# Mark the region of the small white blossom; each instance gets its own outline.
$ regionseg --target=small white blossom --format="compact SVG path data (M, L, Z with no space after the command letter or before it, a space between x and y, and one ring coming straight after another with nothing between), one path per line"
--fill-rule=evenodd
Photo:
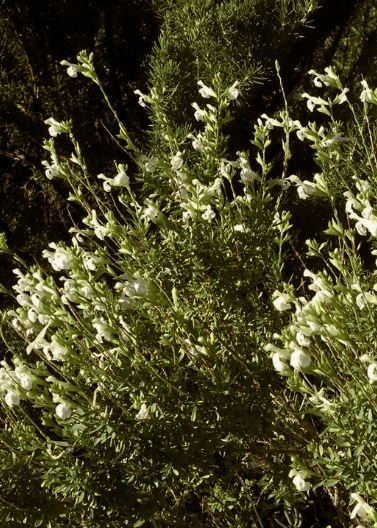
M274 368L279 372L284 372L286 369L287 371L287 366L281 359L280 353L279 352L275 352L272 357L272 360Z
M50 135L53 137L57 137L57 135L61 133L62 130L61 129L62 127L60 123L53 118L52 117L46 120L45 119L45 124L50 125L48 130Z
M43 164L46 168L45 171L46 177L50 180L59 175L59 168L55 161L51 164L47 161L42 161L42 166Z
M33 384L33 380L31 376L27 374L25 374L20 377L20 384L24 390L29 391L32 389Z
M48 323L41 331L37 336L34 341L29 344L26 350L26 353L29 354L34 349L38 349L49 346L49 344L45 339L44 337L50 325L50 323Z
M292 367L296 370L300 370L309 366L311 362L311 359L309 355L305 353L301 350L295 350L292 354L290 359L290 363Z
M67 74L71 77L76 79L78 72L84 72L89 69L89 65L80 65L71 63L65 60L61 61L60 64L64 66L68 66L67 70Z
M203 120L206 114L206 112L200 108L196 102L192 103L193 108L194 106L195 111L194 116L197 121Z
M138 102L140 106L144 107L146 106L146 102L149 103L150 101L150 100L149 96L142 93L141 91L137 89L138 90L134 90L134 93L139 96L139 98Z
M198 82L198 84L202 87L199 91L200 95L204 98L217 97L214 91L210 88L205 85L204 84L200 79Z
M316 76L313 81L314 85L319 88L322 87L322 82L327 86L329 86L329 83L326 75L318 74L315 70L311 69L308 73L308 74Z
M327 148L331 148L333 145L344 142L352 142L356 141L356 137L344 137L339 133L337 131L333 131L333 136L327 140L321 141L319 145L322 147Z
M365 306L367 302L375 302L375 297L371 294L368 292L364 292L366 293L360 293L356 298L356 303L360 310L361 309L362 310Z
M367 102L367 101L371 100L372 96L371 91L368 85L367 81L363 80L360 82L364 89L361 94L360 96L360 100L363 102Z
M28 311L28 319L33 323L34 323L38 320L38 316L36 312L32 309L31 309L29 310Z
M67 68L67 74L71 77L73 78L77 77L77 69L73 66L69 66L68 70Z
M23 329L21 323L20 325L20 321L16 318L15 317L12 321L12 325L16 330L20 332Z
M56 407L55 411L57 416L62 419L66 419L70 418L71 414L71 411L69 405L66 403L61 403Z
M127 186L129 182L129 178L125 171L121 171L113 178L108 178L103 174L102 173L97 176L100 180L101 179L105 180L103 184L103 187L106 192L110 192L112 189L112 187L122 187Z
M292 184L286 179L278 179L277 182L281 187L283 191L287 190L290 186Z
M158 211L154 206L150 205L148 205L145 209L142 215L142 217L155 223L158 219L159 215L158 216Z
M50 348L52 355L53 360L58 361L62 361L66 360L67 348L59 344L55 338L55 336L53 336Z
M92 324L95 329L96 329L97 333L96 338L99 343L102 343L102 338L103 338L108 341L112 341L113 337L112 334L113 330L103 318L99 319L97 318L93 320Z
M367 206L362 212L362 218L355 213L349 214L349 218L357 220L355 227L361 235L366 234L368 230L373 237L377 238L377 216L373 212L373 208Z
M297 342L300 346L309 347L311 343L309 339L306 337L302 331L298 331L296 335L296 338Z
M365 502L359 494L355 493L351 493L351 497L357 501L357 503L355 507L350 516L351 519L354 519L357 515L362 518L364 518L370 513L374 511L374 509Z
M298 491L300 491L300 492L309 490L311 485L303 479L300 475L296 475L292 480L292 482L295 486Z
M149 417L150 413L145 403L143 403L138 413L137 412L136 419L139 420L147 420Z
M177 153L173 158L171 164L172 169L175 170L179 170L181 167L183 163L182 155L181 152L177 152Z
M97 215L96 210L92 210L92 217L90 221L90 225L94 228L95 235L101 240L104 240L104 235L105 237L108 233L108 228L100 224L97 218Z
M239 83L239 81L235 81L235 82L227 91L227 99L230 100L236 100L239 94L239 90L235 87L237 87Z
M11 391L7 393L4 399L5 399L5 403L11 408L20 404L20 398L18 393L14 391Z
M291 297L287 294L282 294L278 291L276 290L272 296L276 298L272 301L275 307L278 311L284 311L288 309L291 309L291 305L288 301Z
M71 265L72 257L70 253L62 247L57 247L56 243L52 243L48 245L56 251L54 252L50 252L45 249L42 253L43 257L48 259L52 266L55 271L60 271L66 269L71 269Z
M202 214L202 218L207 221L211 221L214 217L215 219L215 213L212 209L210 205L208 205L206 211Z
M348 88L344 88L342 92L338 95L336 97L334 101L337 104L343 104L347 99L346 93L350 90Z
M158 164L159 161L158 158L154 157L150 158L144 155L142 155L140 159L145 162L145 169L150 173L154 173Z
M319 407L326 409L332 405L332 403L323 396L324 392L324 391L323 387L319 392L317 392L316 396L309 397L309 400L313 402L314 403L319 403L320 400L323 403L319 404Z
M316 106L317 105L323 106L321 105L326 105L330 104L321 98L310 96L309 94L305 93L301 95L303 96L301 97L306 98L308 99L307 104L308 109L309 109L312 113Z
M369 379L373 382L377 381L377 375L375 372L376 366L377 368L377 363L373 362L368 366L368 375Z
M292 175L287 178L296 185L298 194L301 199L305 199L312 195L322 195L323 193L319 191L315 183L307 180L303 181L296 175Z
M329 291L324 289L324 290L317 291L317 292L313 298L312 301L312 303L318 302L322 302L326 304L330 304L332 301L332 295Z

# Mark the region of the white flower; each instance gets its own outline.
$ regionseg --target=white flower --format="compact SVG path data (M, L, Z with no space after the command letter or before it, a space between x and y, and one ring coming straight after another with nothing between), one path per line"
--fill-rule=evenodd
M271 118L266 114L265 113L261 115L261 118L265 119L265 125L267 126L268 130L272 130L275 127L281 127L282 125L282 123L277 120L273 118Z
M377 375L375 372L376 366L377 368L377 363L373 362L368 366L368 375L369 379L373 382L377 381Z
M347 199L346 205L345 208L346 212L349 214L353 213L353 208L359 211L363 210L363 205L357 200L355 198L351 192L349 191L348 191L344 193L344 195Z
M73 78L77 77L78 72L83 72L91 68L87 65L81 65L73 64L65 60L61 61L60 64L64 66L68 66L67 70L67 74L71 77Z
M291 309L291 304L287 302L290 298L291 297L287 294L282 294L278 291L276 290L273 295L273 297L277 297L273 300L273 303L275 307L278 311L284 311L288 309Z
M144 94L139 90L138 89L133 92L137 95L139 95L139 98L138 102L140 106L144 107L146 106L145 102L149 103L150 101L150 100L149 96Z
M215 213L212 209L210 205L208 205L206 211L202 214L202 218L207 221L207 220L210 221L214 218L215 218Z
M52 137L56 137L57 135L61 133L61 128L62 128L61 124L51 117L50 119L45 120L45 124L50 125L49 129L49 133Z
M20 399L19 394L16 392L11 390L11 391L6 394L5 398L5 402L11 409L14 405L15 406L19 405Z
M71 414L71 411L69 405L66 403L61 403L56 407L55 411L58 417L62 419L66 419L70 418Z
M292 367L296 370L300 370L309 366L311 362L311 359L309 355L305 353L301 350L295 350L292 354L290 359L290 363Z
M371 294L368 292L364 292L366 293L360 293L356 298L356 303L358 307L362 310L365 306L367 302L375 302L375 297Z
M200 109L200 108L196 102L195 101L192 105L196 111L195 110L194 116L197 121L202 120L203 120L206 113L204 110Z
M332 301L332 295L329 291L324 289L324 290L317 291L317 292L313 298L312 299L312 303L319 302L323 302L326 304L330 304Z
M317 87L322 87L322 82L327 86L329 86L329 83L326 75L318 74L315 70L311 69L308 73L308 74L316 76L313 81L314 85Z
M319 392L318 391L316 396L309 397L311 398L308 399L314 403L319 403L318 400L322 402L324 402L319 405L319 407L323 407L325 410L333 404L323 396L324 392L324 391L323 387Z
M41 331L35 339L34 341L29 344L25 352L29 355L32 350L36 348L37 349L44 347L49 346L49 344L44 338L46 332L50 325L50 321Z
M38 320L44 327L48 322L49 324L50 319L49 315L45 314L38 314Z
M365 354L360 357L360 361L364 362L368 362L370 363L374 361L372 359L369 354Z
M113 337L112 334L112 330L111 328L102 317L101 319L95 318L92 323L93 326L97 331L96 339L101 343L102 343L102 338L106 339L107 341L111 341Z
M28 319L33 323L35 323L36 322L38 318L37 314L33 309L29 309L28 312Z
M296 335L296 338L297 342L300 346L309 347L311 343L309 339L306 337L302 331L298 331Z
M67 269L71 269L71 263L72 257L67 251L60 247L58 247L55 252L54 256L51 262L52 267L57 271L65 270Z
M179 170L181 167L183 163L182 155L181 152L178 151L176 155L173 158L171 164L172 169L175 170Z
M50 349L52 354L53 360L58 361L62 361L66 360L67 348L59 344L56 339L53 335Z
M128 185L129 181L129 178L125 171L121 171L114 177L116 178L107 178L104 174L100 173L97 177L104 180L103 187L106 192L110 192L112 187L122 187Z
M303 181L296 175L292 175L287 178L297 186L297 190L298 194L301 199L305 199L312 195L320 195L322 194L318 189L315 183L307 180Z
M156 166L157 166L159 161L158 158L154 157L150 158L144 155L142 155L140 159L145 162L145 170L146 168L147 172L152 173L156 170Z
M182 217L184 223L187 224L189 223L190 219L195 220L196 218L196 213L190 210L187 210L183 212Z
M344 103L347 99L346 93L350 90L348 88L344 88L342 92L336 97L334 102L338 104L340 104Z
M355 226L357 230L361 235L366 234L367 229L373 237L377 238L377 216L375 216L371 207L366 207L362 212L362 218L355 213L348 214L350 218L357 220Z
M363 80L362 79L361 83L364 89L361 94L360 96L360 100L363 102L367 102L367 101L371 100L372 96L371 91L368 85L367 81Z
M22 327L19 320L16 318L15 317L12 321L12 325L16 330L20 332L21 330L22 332Z
M146 405L147 404L143 403L139 411L136 416L136 419L139 420L147 420L149 416L149 410Z
M305 138L309 137L309 136L306 131L306 129L305 127L301 127L296 133L299 140L304 141Z
M104 235L105 237L108 233L108 228L100 224L97 218L97 215L96 210L92 210L92 217L90 221L90 225L94 228L95 235L101 240L104 240Z
M283 372L287 369L287 365L282 361L281 360L280 354L281 353L277 352L273 354L272 359L273 365L275 369L279 372Z
M310 486L311 486L310 483L306 482L300 475L296 475L292 480L293 483L298 491L305 491L309 490Z
M281 187L283 191L288 189L290 187L291 183L285 179L278 179L277 182Z
M120 282L116 283L114 288L119 291L122 290L122 295L126 295L130 298L134 297L137 293L141 295L147 293L149 287L149 283L145 279L141 278L138 272L133 275L132 279L130 276L125 277L130 281L126 284Z
M69 76L74 78L77 77L77 69L73 66L69 66L68 70L67 68L67 73Z
M58 166L55 161L51 164L50 165L48 161L42 161L42 165L43 165L46 167L45 172L47 178L51 180L55 177L59 175L59 170Z
M365 518L368 514L374 511L374 509L365 502L359 494L355 493L351 493L351 497L357 501L357 503L355 507L350 516L351 519L354 519L357 515L361 517L361 518Z
M200 79L198 82L198 84L202 87L199 91L200 95L204 98L210 98L211 96L216 98L216 95L214 91L210 88L205 85L204 84Z
M239 90L235 87L239 85L239 81L235 81L235 82L227 91L227 99L230 100L236 100L239 94Z
M344 137L339 133L334 130L333 131L334 135L330 138L326 140L320 142L320 146L323 147L327 148L331 147L335 144L339 143L352 141L356 141L356 137Z
M329 103L324 100L323 99L311 96L309 94L305 93L301 95L303 96L301 97L306 98L308 99L307 103L308 109L312 112L314 109L316 105L328 105Z
M33 385L33 381L31 376L27 374L25 374L20 377L20 383L23 389L27 391L29 391L31 390Z
M246 168L241 169L241 179L244 181L253 182L257 175L255 172L248 167L244 167Z
M157 210L154 206L150 205L148 206L147 206L142 215L142 217L155 223L158 219L159 215Z

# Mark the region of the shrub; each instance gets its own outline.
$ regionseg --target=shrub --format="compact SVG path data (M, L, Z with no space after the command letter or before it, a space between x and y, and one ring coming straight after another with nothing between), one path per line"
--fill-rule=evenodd
M47 177L64 179L71 187L70 198L84 209L82 224L71 227L72 244L54 243L42 254L50 265L29 267L1 241L1 249L18 261L16 295L19 308L3 313L3 336L9 350L0 370L3 429L0 436L2 461L0 518L10 525L115 527L144 525L247 526L291 515L293 510L298 520L318 488L329 493L334 509L333 521L345 526L351 497L357 503L350 516L377 522L375 509L364 500L375 501L374 450L374 389L376 360L373 355L376 299L372 272L363 265L355 235L376 237L376 218L373 207L375 165L374 130L368 119L369 105L377 103L377 94L364 83L362 95L364 115L350 104L354 120L352 136L346 138L334 116L339 104L348 104L347 93L330 67L324 75L313 72L318 89L323 84L340 92L328 99L303 94L311 111L317 109L329 118L328 127L291 120L287 107L274 119L263 114L254 127L253 154L239 150L236 159L228 159L223 127L231 120L231 106L243 90L236 78L225 86L220 75L214 75L211 84L198 80L199 93L192 102L194 117L201 126L200 132L175 133L169 126L158 89L138 93L142 107L147 105L162 133L163 147L152 152L138 148L120 121L119 136L138 171L131 181L127 165L115 163L114 173L91 179L70 123L47 119L51 139L44 144L51 159L43 161ZM283 197L293 183L302 199L328 200L334 212L326 234L335 238L339 247L308 241L310 256L322 258L326 268L321 274L305 270L300 287L283 280L284 261L289 241L290 215ZM311 143L320 171L310 182L288 173L291 134ZM271 177L272 165L266 155L273 129L282 135L281 177ZM72 72L88 76L104 91L93 65L93 54L80 53L77 64L64 63ZM74 152L68 161L60 160L55 145L61 134L69 137ZM357 224L344 227L335 197L345 191L347 218ZM286 316L294 305L297 313Z

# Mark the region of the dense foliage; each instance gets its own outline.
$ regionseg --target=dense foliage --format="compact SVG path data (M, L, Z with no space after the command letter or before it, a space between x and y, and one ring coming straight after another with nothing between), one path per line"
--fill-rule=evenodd
M47 23L50 8L73 21L82 5L46 7L46 14L37 21L31 11L2 2L4 73L10 116L4 127L8 157L18 160L13 170L33 171L34 182L64 211L50 185L66 199L72 215L60 242L46 231L39 241L44 247L35 264L17 247L11 225L1 237L0 247L18 283L2 287L14 304L3 311L1 329L5 352L0 371L1 430L0 435L0 518L5 526L81 527L168 526L248 527L303 526L325 527L377 526L375 460L376 306L375 267L377 229L376 188L376 132L373 120L377 98L372 76L358 80L359 72L374 65L368 54L377 10L363 2L345 2L341 13L332 2L155 1L150 5L159 20L160 34L150 57L148 79L125 89L120 59L110 42L119 38L119 13L145 4L112 2L103 14L94 1L84 8L98 16L95 32L88 16L80 35L97 53L60 56L48 43L57 26ZM15 82L25 65L31 71L24 104L19 102ZM16 118L15 109L41 133L31 140ZM44 20L46 28L44 44L36 50L32 45ZM144 135L138 117L137 102L151 123ZM28 21L25 37L19 32L18 20ZM25 59L11 70L11 54ZM111 135L100 135L96 122L102 122ZM48 74L53 82L38 92ZM45 110L31 110L37 98ZM312 216L320 218L316 226L309 225ZM140 16L137 27L148 32ZM132 111L125 116L124 98Z

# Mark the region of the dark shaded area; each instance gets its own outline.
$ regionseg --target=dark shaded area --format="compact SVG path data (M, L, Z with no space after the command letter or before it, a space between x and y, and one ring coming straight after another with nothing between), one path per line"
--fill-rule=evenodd
M81 212L72 202L67 209L68 188L59 180L47 181L40 161L50 158L42 147L43 140L50 138L44 120L53 117L58 121L72 119L74 134L80 145L90 173L95 177L99 172L114 171L113 159L127 164L129 157L115 143L109 134L118 135L119 128L96 85L84 77L70 78L59 61L66 60L76 63L76 54L84 49L94 52L96 69L103 82L110 100L136 142L141 142L148 120L144 111L137 103L133 90L146 84L145 59L158 35L158 21L146 2L142 0L123 1L111 0L106 2L65 0L57 3L45 0L33 5L24 0L13 2L5 0L0 3L0 187L0 229L6 233L9 246L30 263L40 259L41 252L49 242L69 239L68 228L72 225L70 215L77 220L81 217ZM1 257L2 283L9 287L14 282L13 263ZM73 151L70 142L59 139L57 143L60 157L68 159Z

